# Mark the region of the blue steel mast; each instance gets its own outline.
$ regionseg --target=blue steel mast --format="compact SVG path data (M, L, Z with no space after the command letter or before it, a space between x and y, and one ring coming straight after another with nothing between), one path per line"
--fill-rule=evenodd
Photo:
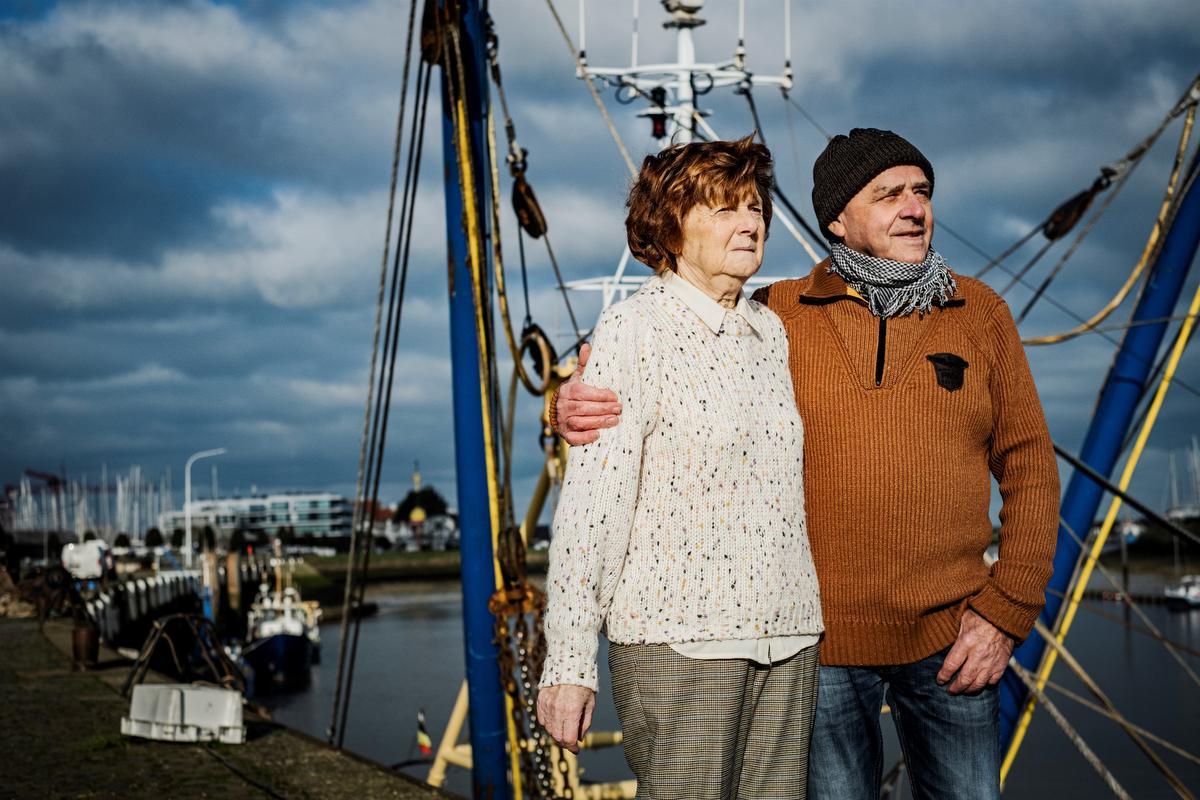
M468 686L473 795L476 800L511 797L507 774L505 706L494 638L494 618L487 605L497 586L494 545L499 528L496 425L489 392L492 385L492 320L490 310L490 248L485 245L489 215L484 204L490 193L484 129L488 100L484 25L479 0L438 0L441 40L443 131L453 386L453 406L459 515L466 670Z
M1167 321L1177 303L1200 241L1200 188L1195 180L1199 159L1194 159L1185 178L1186 189L1133 315L1134 325L1128 329L1102 389L1079 458L1103 476L1110 476L1121 454L1122 444L1140 400L1167 327ZM1069 530L1087 536L1104 493L1101 486L1077 470L1073 475L1064 494L1053 571L1041 620L1052 630L1062 605L1062 596L1067 593L1081 549ZM1001 750L1007 752L1028 693L1026 688L1010 669L1000 684ZM1036 671L1047 644L1036 631L1014 653L1019 663L1031 672Z

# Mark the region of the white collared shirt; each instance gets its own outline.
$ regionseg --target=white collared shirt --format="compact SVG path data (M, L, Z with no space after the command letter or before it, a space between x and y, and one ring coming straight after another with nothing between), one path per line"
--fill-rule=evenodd
M705 292L676 273L668 271L661 274L661 278L666 288L696 314L713 333L734 332L725 330L727 317L731 315L737 315L746 322L756 335L761 335L763 323L760 311L754 308L747 300L743 293L739 295L738 301L733 309L727 308L709 296Z

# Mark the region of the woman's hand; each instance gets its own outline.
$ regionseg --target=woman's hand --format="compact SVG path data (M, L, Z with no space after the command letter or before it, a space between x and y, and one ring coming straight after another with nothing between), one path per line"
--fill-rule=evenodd
M538 693L538 721L559 745L573 753L579 753L579 744L591 725L595 702L595 691L582 686L565 684L542 688Z

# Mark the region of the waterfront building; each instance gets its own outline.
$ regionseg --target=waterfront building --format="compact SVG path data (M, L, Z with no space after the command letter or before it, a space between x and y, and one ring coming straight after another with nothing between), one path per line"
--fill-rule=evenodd
M345 497L327 492L290 493L198 500L192 502L192 521L193 533L210 525L224 542L239 529L246 535L277 536L282 529L291 529L296 539L315 538L348 538L351 533L353 506ZM159 517L159 527L166 533L185 527L186 519L184 509L165 512Z
M457 549L459 537L456 515L450 510L446 501L432 486L423 486L418 464L414 466L411 490L396 506L377 510L376 519L384 522L382 534L393 548L408 551Z

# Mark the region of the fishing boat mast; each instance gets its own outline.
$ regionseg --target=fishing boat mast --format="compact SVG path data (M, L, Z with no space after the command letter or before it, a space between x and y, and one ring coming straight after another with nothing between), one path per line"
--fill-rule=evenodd
M491 307L491 252L487 244L489 217L485 203L491 192L485 135L488 95L485 25L479 0L437 0L440 24L450 22L460 37L460 46L441 54L441 78L446 221L449 279L453 412L461 552L461 577L474 799L502 800L512 797L508 774L506 707L498 664L498 649L493 640L495 620L487 604L500 583L494 555L500 525L496 412L487 393L492 381L489 352L493 345Z
M1150 372L1200 243L1200 189L1196 181L1200 158L1194 157L1184 179L1187 188L1164 238L1161 249L1099 395L1097 406L1078 458L1102 476L1109 477L1123 452L1123 443L1150 380ZM1063 496L1053 573L1046 592L1046 603L1040 618L1050 629L1055 625L1074 576L1082 546L1075 533L1089 531L1105 490L1079 469L1073 475ZM1001 742L1005 755L1003 775L1007 774L1025 731L1032 708L1027 706L1029 691L1010 668L1000 685ZM1014 657L1026 670L1035 671L1046 654L1047 642L1035 631L1015 652Z

